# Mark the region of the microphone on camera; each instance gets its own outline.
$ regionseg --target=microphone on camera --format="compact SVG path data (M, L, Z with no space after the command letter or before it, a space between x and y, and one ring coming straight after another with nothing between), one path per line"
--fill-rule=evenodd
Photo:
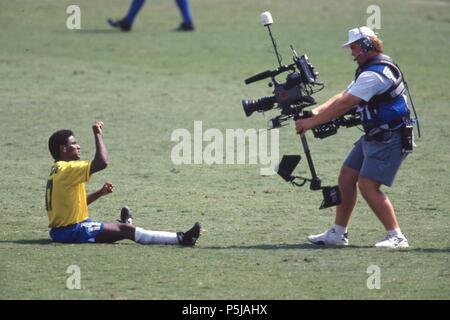
M265 71L260 73L246 79L245 80L245 84L248 84L271 77L273 72L269 70L267 70Z

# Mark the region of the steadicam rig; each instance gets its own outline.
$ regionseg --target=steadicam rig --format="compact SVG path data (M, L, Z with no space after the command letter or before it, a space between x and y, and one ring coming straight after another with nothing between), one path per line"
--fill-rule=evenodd
M248 84L265 79L270 78L269 86L274 88L272 96L268 96L253 100L246 99L241 102L247 118L255 112L264 112L275 108L280 110L280 114L268 121L269 129L281 127L285 121L291 119L295 120L308 117L310 113L303 109L317 103L312 95L324 88L324 84L317 79L318 74L306 55L298 56L292 45L291 49L293 54L293 63L288 65L282 65L280 56L270 28L273 21L270 12L263 12L261 16L262 23L268 30L277 59L279 67L274 70L267 70L246 79L244 84ZM323 198L321 209L341 204L341 197L338 186L322 186L321 181L317 175L305 135L301 135L300 138L311 175L311 178L300 177L292 174L301 159L300 155L284 155L277 169L277 173L286 181L300 187L310 182L310 190L322 190ZM338 118L334 121L313 129L314 135L320 139L335 133L338 127L349 123L343 115L340 123ZM276 76L288 72L284 82L277 81Z

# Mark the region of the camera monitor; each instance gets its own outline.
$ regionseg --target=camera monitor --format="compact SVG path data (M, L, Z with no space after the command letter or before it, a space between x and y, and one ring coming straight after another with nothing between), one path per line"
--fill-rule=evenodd
M302 156L298 155L283 155L282 159L278 166L277 173L287 182L289 182L295 179L295 176L292 175L292 173L300 161Z

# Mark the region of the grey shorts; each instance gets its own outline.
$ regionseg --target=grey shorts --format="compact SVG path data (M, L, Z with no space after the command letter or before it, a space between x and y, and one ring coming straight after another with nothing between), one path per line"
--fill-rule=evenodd
M344 162L345 165L350 167L359 172L359 175L373 180L390 187L393 183L396 175L402 162L406 156L402 154L401 136L399 131L392 132L388 132L385 141L368 140L366 136L362 136L354 145L354 147Z

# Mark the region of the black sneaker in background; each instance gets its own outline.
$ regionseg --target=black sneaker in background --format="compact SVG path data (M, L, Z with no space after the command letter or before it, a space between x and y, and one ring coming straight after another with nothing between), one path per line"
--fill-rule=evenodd
M120 28L121 30L122 31L127 32L131 30L131 24L124 20L125 19L119 20L114 20L109 18L107 21L109 25L115 28Z
M177 31L194 31L195 29L194 25L192 24L187 23L183 22L174 30Z

